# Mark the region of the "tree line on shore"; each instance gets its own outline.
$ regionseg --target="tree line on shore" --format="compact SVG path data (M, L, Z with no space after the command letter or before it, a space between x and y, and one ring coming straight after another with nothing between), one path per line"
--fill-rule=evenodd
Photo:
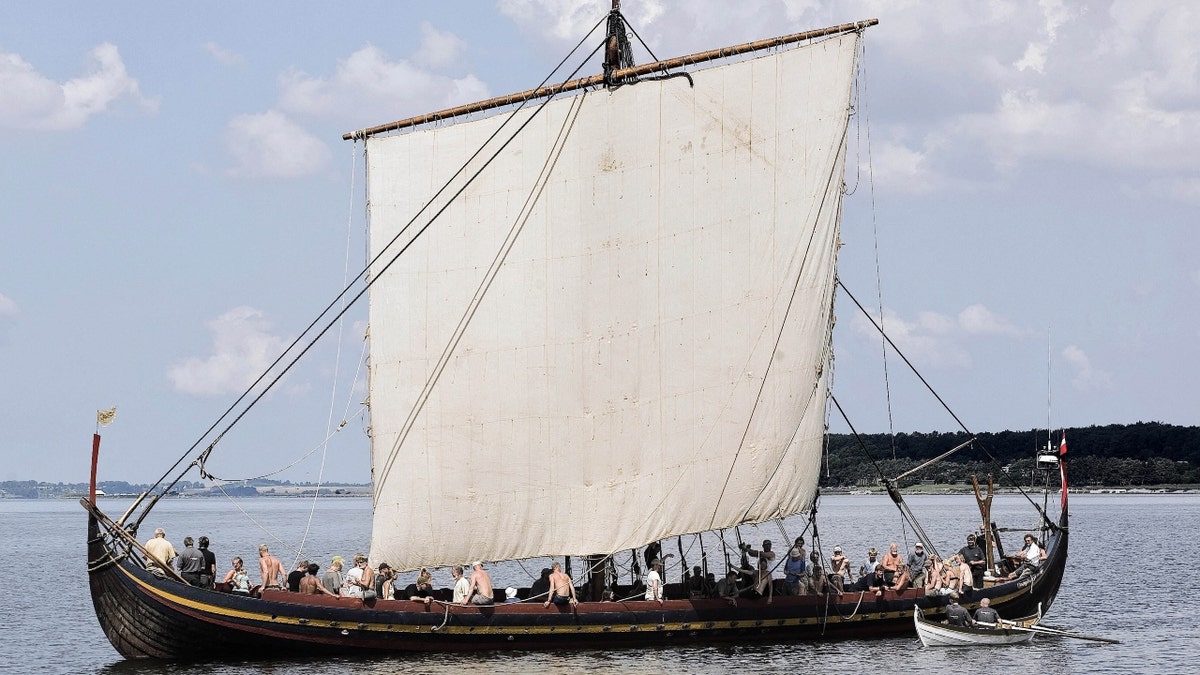
M997 486L1017 484L1028 487L1035 481L1036 454L1057 453L1064 430L1067 441L1068 478L1073 486L1139 486L1200 483L1200 427L1179 426L1155 422L1141 422L1134 424L1094 426L1066 429L1049 433L1044 429L1038 430L977 433L975 443L909 477L904 485L923 481L941 484L968 483L971 475L995 477ZM881 474L891 479L969 440L965 432L898 433L896 434L829 435L827 454L822 466L822 487L877 485Z

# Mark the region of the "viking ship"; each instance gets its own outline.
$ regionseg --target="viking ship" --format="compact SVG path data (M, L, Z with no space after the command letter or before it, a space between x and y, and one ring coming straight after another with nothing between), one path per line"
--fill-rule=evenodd
M337 598L266 589L252 597L187 584L172 570L152 570L136 529L167 489L145 493L116 521L86 497L90 587L98 620L112 645L126 658L209 659L216 643L225 656L630 647L912 635L914 606L931 619L943 617L947 597L916 590L727 599L689 596L672 582L663 601L645 600L610 574L613 558L671 538L721 532L813 511L826 435L844 174L861 42L869 20L635 65L618 2L598 23L603 72L346 134L366 154L369 256L360 285L369 298L369 389L373 508L370 556L399 570L546 557L586 559L577 605L547 606L538 600L485 606L404 600ZM967 607L985 597L1005 616L1027 616L1055 600L1067 558L1066 462L1052 465L1061 482L1061 512L1056 520L1043 512L1038 531L1048 555L1031 575L990 581L963 602ZM421 481L403 480L411 467L419 467ZM93 440L93 490L100 438ZM216 442L200 446L200 464Z

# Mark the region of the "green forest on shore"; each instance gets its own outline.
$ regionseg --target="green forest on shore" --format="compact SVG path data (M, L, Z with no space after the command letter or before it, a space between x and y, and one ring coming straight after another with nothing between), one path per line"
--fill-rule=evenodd
M971 475L995 477L997 487L1031 485L1038 454L1057 454L1064 431L1067 445L1068 476L1073 487L1134 487L1200 484L1200 427L1187 427L1154 422L1070 428L1049 433L1044 429L1038 430L977 433L973 444L909 477L901 486L924 482L945 485L968 484ZM934 432L928 433L874 434L830 434L820 483L823 488L878 485L880 476L894 478L970 440L964 432Z

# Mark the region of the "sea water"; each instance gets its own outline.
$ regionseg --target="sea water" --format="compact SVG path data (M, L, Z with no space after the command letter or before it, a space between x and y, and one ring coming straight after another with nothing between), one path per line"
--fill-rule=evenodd
M219 662L200 666L124 660L109 644L94 617L86 573L86 513L75 499L0 500L0 560L6 573L0 613L5 627L0 642L0 673L155 673L200 668L208 674L283 672L376 674L381 673L689 673L806 673L1019 672L1056 673L1200 672L1200 631L1196 617L1197 590L1189 585L1196 556L1193 538L1200 534L1200 494L1071 495L1070 557L1059 595L1043 625L1121 640L1119 645L1040 635L1029 645L967 649L923 648L914 635L887 639L650 649L342 657ZM241 555L257 582L257 545L266 542L287 566L302 556L326 567L333 554L349 557L369 547L371 507L369 499L260 497L236 500L217 498L163 500L141 525L140 540L162 526L178 550L185 536L209 535L223 575L233 555ZM856 569L870 545L884 552L893 540L907 550L916 540L886 496L834 496L821 499L818 521L825 558L840 544ZM946 557L957 550L980 521L972 496L914 496L907 500L934 544ZM1001 527L1033 527L1037 519L1022 496L997 495L992 510ZM492 565L496 587L528 586L545 561ZM742 528L745 541L772 539L781 553L783 541L803 532L807 520L798 516L783 525ZM710 569L720 574L724 564L720 541L707 540L705 550ZM112 497L99 504L115 520L131 502ZM678 551L673 540L664 543L664 552L674 552L667 581L678 581ZM698 545L685 539L683 555L689 565L700 564ZM436 570L435 585L450 586L448 570ZM1019 533L1003 535L1010 551L1020 547ZM617 556L625 583L629 573L627 556Z

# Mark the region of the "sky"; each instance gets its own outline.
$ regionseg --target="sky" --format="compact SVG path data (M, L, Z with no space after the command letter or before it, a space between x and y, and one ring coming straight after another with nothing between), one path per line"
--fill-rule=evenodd
M118 407L114 423L104 428L99 480L155 481L186 453L268 363L328 304L365 261L362 148L340 139L345 132L535 86L604 15L611 0L509 0L458 2L233 3L79 3L48 0L12 8L0 26L0 457L0 480L86 481L97 410ZM1025 430L1153 421L1200 425L1195 385L1200 376L1200 40L1200 3L1163 1L949 0L624 0L624 14L659 59L871 17L881 22L866 32L843 225L840 275L852 294L882 320L893 340L954 413L945 411L894 353L884 358L879 337L844 294L836 306L834 394L859 432L958 431ZM216 477L363 482L370 480L363 406L365 309L357 307L215 449L205 468ZM637 45L636 61L652 59Z

